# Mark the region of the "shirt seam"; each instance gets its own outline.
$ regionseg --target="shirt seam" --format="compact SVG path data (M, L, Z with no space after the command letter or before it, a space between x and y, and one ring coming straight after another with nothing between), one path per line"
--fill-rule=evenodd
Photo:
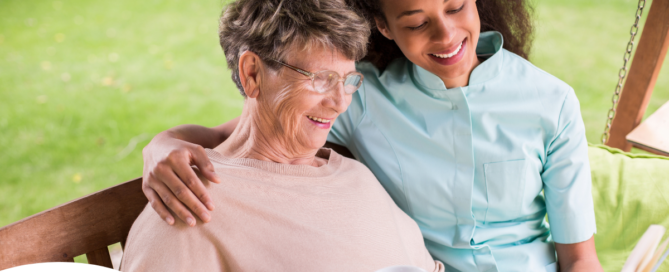
M555 132L553 136L548 144L546 148L546 162L544 162L544 166L548 161L548 157L552 151L553 144L554 144L558 137L558 136L562 134L563 130L561 127L563 121L562 114L564 110L565 105L569 95L569 92L573 92L572 88L571 87L568 93L567 91L567 93L563 99L561 107L559 113L558 111L557 122Z
M395 150L393 146L384 132L380 130L372 118L370 116L370 121L378 130L390 147L393 154L397 163L400 174L400 178L402 183L403 194L408 212L409 213L413 214L413 211L410 202L409 202L407 190L403 173L402 166ZM358 127L367 116L367 98L366 89L363 89L364 93L363 109L363 113L360 119L353 132L354 136L357 131ZM352 146L350 142L355 137L349 137L349 141L347 144L350 146Z
M352 146L350 141L354 138L353 136L357 131L360 125L366 116L367 114L367 97L365 85L364 83L361 87L363 92L362 91L361 99L363 100L361 104L362 108L362 113L356 125L355 125L351 135L350 134L346 142L348 146ZM359 93L360 95L360 90Z
M397 163L400 174L402 185L403 194L408 212L409 213L414 214L412 208L411 204L409 201L408 192L406 186L405 179L403 174L402 165L393 146L384 132L379 129L379 132L384 138L390 147L393 154ZM372 118L370 121L371 122L376 126Z
M544 151L542 155L539 159L541 163L541 171L538 173L541 175L545 169L545 164L547 163L548 159L548 149L553 140L551 139L548 144L544 146ZM534 82L533 81L532 86L535 92L537 99L541 105L542 109L546 109L548 108L545 104L543 99L541 99L541 95L539 91L539 89L536 83ZM543 122L543 118L542 116L542 121L540 122ZM564 106L564 101L563 104ZM558 118L559 120L559 115Z

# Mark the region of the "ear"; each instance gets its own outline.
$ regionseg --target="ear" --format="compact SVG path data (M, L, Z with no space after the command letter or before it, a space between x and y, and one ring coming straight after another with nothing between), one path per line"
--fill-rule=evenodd
M375 17L375 21L377 28L383 36L385 36L387 39L392 40L394 39L391 33L388 28L387 24L385 20L381 18Z
M245 93L248 98L257 98L260 91L259 87L262 80L262 63L258 55L250 51L246 51L241 54L239 61L239 78Z

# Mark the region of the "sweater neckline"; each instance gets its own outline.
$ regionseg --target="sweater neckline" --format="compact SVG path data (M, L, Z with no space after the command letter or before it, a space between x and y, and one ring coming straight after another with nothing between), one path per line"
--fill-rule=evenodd
M206 153L211 160L222 164L249 167L264 171L283 175L303 177L323 177L331 175L339 168L342 159L340 155L328 148L320 148L315 156L328 160L325 164L318 167L307 165L297 165L285 164L248 158L228 158L215 150L206 148Z

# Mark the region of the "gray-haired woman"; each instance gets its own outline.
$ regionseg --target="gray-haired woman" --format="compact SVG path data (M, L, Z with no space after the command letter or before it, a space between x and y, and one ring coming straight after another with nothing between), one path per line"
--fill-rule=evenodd
M134 224L129 235L122 266L124 271L372 271L390 266L411 265L430 271L444 271L443 264L433 260L426 249L418 225L398 208L370 171L361 164L322 147L337 116L346 110L363 79L361 74L355 71L354 61L364 57L369 29L365 21L337 0L282 1L262 0L240 0L231 4L222 15L220 26L221 45L225 51L229 67L233 70L233 79L246 99L239 123L230 137L222 144L206 153L221 179L220 185L212 185L203 177L215 204L224 208L214 210L214 218L207 224L176 222L174 226L169 226L148 206Z

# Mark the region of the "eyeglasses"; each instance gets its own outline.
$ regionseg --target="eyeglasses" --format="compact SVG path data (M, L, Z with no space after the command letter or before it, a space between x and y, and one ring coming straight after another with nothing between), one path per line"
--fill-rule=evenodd
M344 79L341 79L339 73L327 70L314 73L309 72L302 69L282 62L277 60L271 60L304 75L310 77L312 81L313 89L315 92L323 94L334 88L339 82L342 82L344 86L344 90L346 94L353 94L361 86L363 79L363 75L357 72L352 72L347 74Z

